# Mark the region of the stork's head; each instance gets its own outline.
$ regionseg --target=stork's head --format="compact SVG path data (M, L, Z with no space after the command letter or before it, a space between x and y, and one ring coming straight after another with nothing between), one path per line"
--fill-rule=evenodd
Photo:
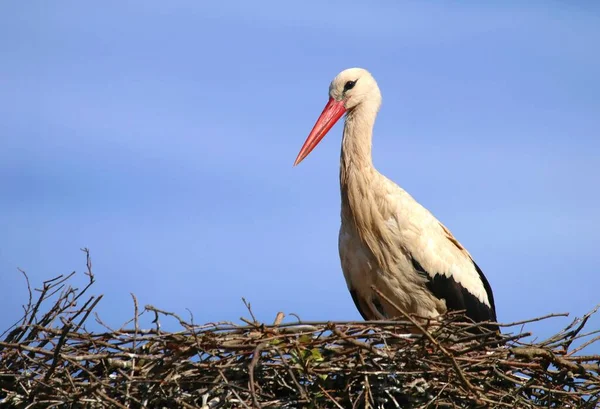
M342 102L346 110L351 110L362 104L367 103L378 109L381 102L381 96L379 88L375 80L367 70L360 68L351 68L343 71L336 76L330 84L329 91L329 96L336 101Z
M362 107L368 108L377 112L381 103L381 96L379 88L375 80L367 70L360 68L350 68L339 73L330 84L329 89L329 100L300 151L294 165L298 164L311 152L327 133L346 112L351 112L357 110Z

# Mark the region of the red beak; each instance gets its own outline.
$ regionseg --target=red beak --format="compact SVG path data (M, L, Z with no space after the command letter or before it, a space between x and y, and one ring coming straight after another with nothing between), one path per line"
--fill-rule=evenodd
M344 101L337 101L331 97L329 100L302 147L294 163L294 166L298 165L312 151L328 132L343 115L346 111L344 105Z

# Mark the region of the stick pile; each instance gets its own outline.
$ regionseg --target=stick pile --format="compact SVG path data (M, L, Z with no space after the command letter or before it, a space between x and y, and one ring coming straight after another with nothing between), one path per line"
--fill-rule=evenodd
M35 297L31 289L22 320L0 336L0 407L13 408L300 408L595 408L600 406L600 355L584 355L591 346L596 349L600 331L583 330L594 310L545 341L533 343L524 341L531 334L520 331L523 324L565 314L557 314L503 326L501 337L483 329L473 335L474 324L464 324L461 314L450 314L422 335L407 335L416 321L407 315L405 321L371 322L302 322L282 323L281 312L272 325L260 324L252 315L240 325L226 322L197 325L174 314L147 305L141 312L134 297L134 318L120 329L89 333L84 326L91 316L104 325L93 311L102 297L87 294L94 281L88 252L87 286L80 290L70 285L73 274L46 281ZM161 320L174 319L182 329L176 332L162 331ZM154 319L152 328L140 328L140 314L152 314Z

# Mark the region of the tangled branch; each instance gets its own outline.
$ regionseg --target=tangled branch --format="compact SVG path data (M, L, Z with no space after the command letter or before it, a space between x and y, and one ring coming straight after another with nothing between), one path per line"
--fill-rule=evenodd
M522 324L551 319L559 314L504 325L501 338L486 329L473 334L474 324L466 324L461 314L448 314L442 321L428 327L426 336L409 333L414 324L409 316L406 321L351 322L282 322L283 314L279 313L273 324L259 323L253 315L241 324L227 322L198 325L175 314L147 305L141 311L134 295L134 317L120 329L92 333L84 327L103 296L87 295L95 280L88 252L86 248L88 284L81 291L70 284L75 273L45 281L35 297L27 279L29 295L22 319L0 336L0 402L3 407L26 408L70 407L75 408L287 408L305 407L340 408L484 408L596 408L600 402L599 356L583 353L600 340L599 331L583 331L595 310L578 319L549 339L536 343L525 340L532 334L521 332ZM174 320L180 327L180 331L170 332L161 329L161 320ZM142 328L139 323L141 314L152 314L154 319L152 328Z

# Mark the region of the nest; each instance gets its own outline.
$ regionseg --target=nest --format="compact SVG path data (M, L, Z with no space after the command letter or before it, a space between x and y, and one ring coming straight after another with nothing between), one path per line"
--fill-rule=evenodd
M89 332L85 326L90 317L104 325L93 311L103 296L88 295L94 281L88 252L87 286L79 290L71 285L73 274L45 281L34 298L31 290L23 318L0 337L0 406L16 408L295 408L300 407L339 408L596 408L600 402L599 355L584 355L600 338L597 331L583 331L593 312L575 320L563 330L542 342L525 342L531 334L522 332L523 324L566 314L556 314L502 326L503 336L464 321L463 314L449 314L432 326L407 315L396 321L360 322L282 322L283 314L279 313L273 324L258 323L248 305L250 318L237 323L226 322L198 325L177 315L149 306L140 310L134 296L134 318L119 329L106 328L104 332ZM171 319L181 330L174 332L164 331L161 324ZM141 314L151 314L153 321L149 328L140 327ZM427 331L420 334L409 334L416 325Z

